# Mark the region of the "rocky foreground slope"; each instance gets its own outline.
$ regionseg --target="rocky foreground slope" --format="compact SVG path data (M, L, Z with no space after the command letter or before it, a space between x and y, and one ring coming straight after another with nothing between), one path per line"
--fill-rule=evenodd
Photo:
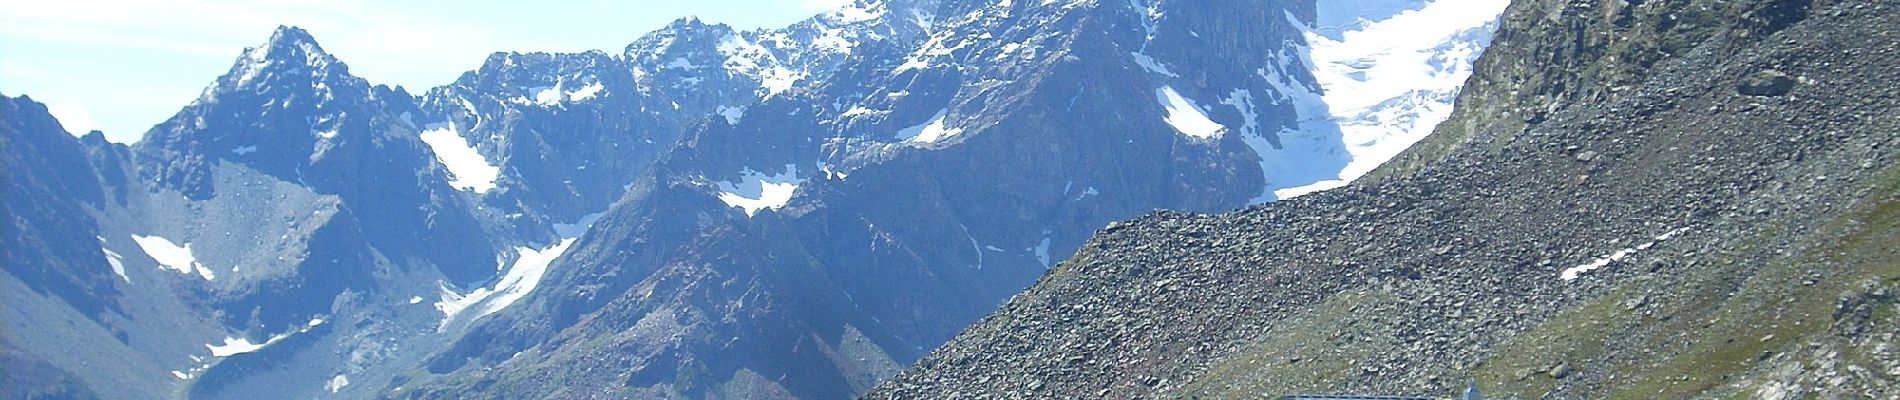
M1494 398L1893 398L1900 395L1900 300L1900 116L1900 31L1900 6L1890 1L1705 1L1593 2L1526 0L1513 3L1452 118L1436 135L1377 173L1378 181L1227 214L1159 213L1109 227L1007 305L866 396L870 398L1247 398L1309 391L1445 396L1473 381Z

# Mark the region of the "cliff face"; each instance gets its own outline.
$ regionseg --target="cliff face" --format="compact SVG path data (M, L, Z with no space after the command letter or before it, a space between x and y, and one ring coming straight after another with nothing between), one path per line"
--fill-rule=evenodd
M1762 42L1766 38L1805 19L1813 6L1811 1L1718 1L1710 0L1606 1L1590 2L1525 0L1513 3L1494 39L1500 45L1474 67L1482 72L1467 82L1466 89L1450 119L1434 134L1371 175L1376 178L1409 173L1449 155L1455 147L1474 142L1490 143L1510 138L1548 120L1557 110L1579 103L1598 103L1624 96L1656 74L1682 61L1682 56L1694 51L1729 55Z
M1507 12L1495 42L1479 62L1451 120L1371 182L1227 214L1158 213L1105 228L1023 294L869 394L869 398L1244 397L1323 392L1446 396L1473 380L1493 398L1798 398L1809 395L1884 398L1900 394L1895 291L1900 290L1900 117L1900 100L1887 82L1900 82L1899 7L1889 2L1691 1L1601 2L1518 1Z

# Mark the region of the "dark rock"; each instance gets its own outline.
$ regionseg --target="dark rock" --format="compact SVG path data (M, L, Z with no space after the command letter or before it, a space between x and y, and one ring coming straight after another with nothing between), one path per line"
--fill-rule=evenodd
M1796 80L1784 73L1777 70L1770 69L1761 71L1745 76L1738 81L1736 88L1738 93L1751 96L1780 96L1789 93L1795 86Z

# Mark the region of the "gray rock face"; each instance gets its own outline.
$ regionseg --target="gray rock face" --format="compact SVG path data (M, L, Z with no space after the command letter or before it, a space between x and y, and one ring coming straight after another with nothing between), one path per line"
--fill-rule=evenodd
M1900 381L1877 372L1894 365L1894 315L1865 318L1860 310L1895 289L1900 245L1900 175L1894 143L1900 143L1900 99L1861 83L1900 80L1900 53L1892 4L1856 3L1732 2L1697 21L1714 23L1647 34L1697 39L1659 42L1660 59L1597 58L1612 47L1587 39L1610 32L1640 44L1659 39L1622 28L1649 23L1642 15L1672 15L1700 5L1651 2L1628 6L1630 20L1612 18L1622 13L1555 0L1514 3L1495 45L1483 58L1460 109L1497 110L1532 104L1544 114L1526 126L1522 114L1500 113L1456 119L1439 130L1484 127L1429 155L1429 165L1393 165L1381 181L1223 214L1157 213L1102 229L1075 254L998 310L865 398L1241 398L1303 393L1368 393L1449 397L1473 378L1489 398L1792 398L1833 393L1884 399L1900 392ZM1762 65L1814 80L1796 96L1754 97L1735 94L1733 77L1760 71ZM1521 93L1573 93L1597 73L1633 67L1651 71L1580 102L1517 102ZM1539 51L1569 45L1571 54Z

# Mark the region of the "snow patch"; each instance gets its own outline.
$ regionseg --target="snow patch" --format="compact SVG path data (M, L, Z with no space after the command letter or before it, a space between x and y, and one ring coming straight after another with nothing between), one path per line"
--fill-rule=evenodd
M729 125L737 125L740 120L743 116L747 107L743 106L739 106L735 107L731 106L719 106L716 110L719 115L723 116Z
M1037 258L1045 268L1050 267L1052 262L1050 252L1050 248L1052 240L1050 235L1051 231L1045 230L1043 233L1043 237L1039 243L1035 246L1033 250Z
M924 123L900 130L896 135L896 139L917 143L933 143L949 137L956 136L963 131L959 128L947 128L945 122L947 109L941 109L930 119Z
M1179 75L1166 68L1166 66L1156 61L1151 57L1145 54L1134 51L1131 55L1136 63L1148 71L1158 74L1170 77L1179 77Z
M796 164L787 164L784 172L774 175L766 175L748 168L742 171L740 181L717 182L718 198L729 206L741 208L748 217L755 215L760 210L777 210L787 204L796 190L805 180L798 177Z
M342 374L338 374L329 380L325 385L325 389L332 393L336 393L350 384L350 382L347 376Z
M559 223L553 224L553 229L558 237L567 238L577 238L580 236L604 215L603 213L593 213L582 216L577 222L570 224Z
M441 284L441 300L435 303L435 307L446 315L437 330L445 330L450 322L460 320L473 320L500 311L530 293L536 288L550 263L567 250L576 238L565 238L547 248L539 250L527 247L516 247L517 257L508 267L503 277L491 288L479 288L467 294L458 294Z
M1568 268L1562 271L1559 276L1563 281L1570 281L1577 278L1582 274L1606 266L1611 263L1623 260L1637 253L1648 249L1660 242L1668 240L1688 230L1688 227L1673 230L1656 237L1652 240L1634 247L1622 249L1584 264Z
M221 345L207 344L205 345L214 357L228 357L234 355L255 352L298 333L305 332L322 324L324 320L320 318L312 318L305 326L293 331L272 336L263 343L253 343L243 337L226 337Z
M227 357L233 355L254 352L275 341L275 336L273 339L261 344L252 343L246 338L238 338L226 337L222 345L206 344L206 346L214 357Z
M421 296L413 296L408 300L408 304L418 304L424 300Z
M454 177L448 184L458 189L469 190L479 194L495 188L500 169L491 164L473 147L458 134L452 123L434 123L418 135L420 139L431 148L438 162L446 168Z
M529 88L528 92L532 94L532 98L534 103L546 106L558 105L561 99L561 93L557 86L540 86Z
M782 67L773 67L760 72L760 86L764 93L764 97L768 98L772 96L789 90L796 82L804 77L804 73L792 70Z
M240 156L249 154L258 150L257 146L253 145L244 146L238 147L231 149L231 153L235 154Z
M594 98L605 88L602 84L595 82L583 86L577 89L565 92L568 102L578 102Z
M1170 86L1164 86L1156 90L1157 101L1166 109L1167 115L1163 120L1182 134L1191 137L1202 139L1211 139L1219 137L1225 127L1209 119L1203 111L1190 100L1186 99Z
M848 119L863 115L867 115L880 113L884 113L884 111L871 109L861 106L855 106L839 115L839 119Z
M102 237L96 237L101 244L101 250L106 258L110 267L117 276L119 276L128 283L131 283L127 275L123 263L123 257L119 254L110 249L105 247L105 239Z
M213 272L197 261L191 250L189 242L181 246L163 237L155 236L149 236L131 235L132 240L150 257L164 267L187 275L195 272L206 280L211 280L215 279Z

